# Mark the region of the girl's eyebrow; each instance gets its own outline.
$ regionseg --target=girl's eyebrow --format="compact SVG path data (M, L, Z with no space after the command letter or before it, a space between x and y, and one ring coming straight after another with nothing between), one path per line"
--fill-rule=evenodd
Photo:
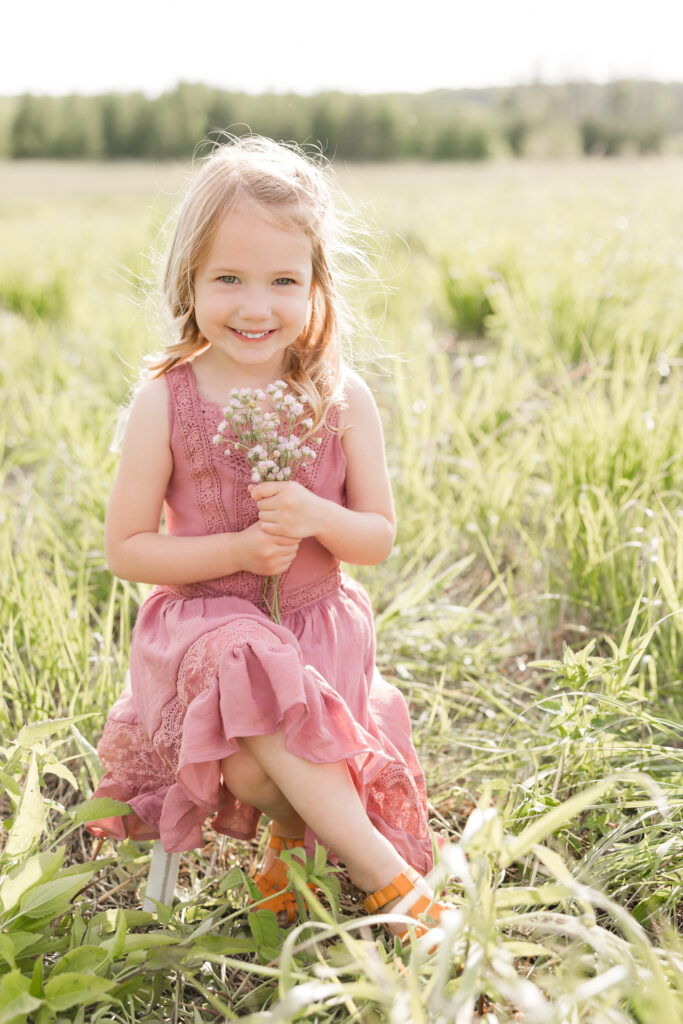
M297 269L278 269L267 271L265 276L272 276L276 277L281 276L301 276L305 273L301 267ZM210 273L232 274L238 276L244 272L224 265L216 265L208 268Z

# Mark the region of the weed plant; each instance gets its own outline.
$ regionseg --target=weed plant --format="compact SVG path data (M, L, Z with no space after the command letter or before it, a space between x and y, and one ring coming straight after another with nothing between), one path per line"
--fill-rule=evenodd
M16 164L0 167L0 452L0 780L4 839L0 841L0 1024L250 1021L387 1024L522 1020L547 1024L658 1024L683 1020L683 690L683 523L681 407L683 340L680 161L607 164L346 168L343 183L360 201L371 199L391 247L382 267L388 294L371 298L382 348L360 341L359 358L382 408L399 523L395 552L380 567L352 569L369 590L376 611L379 668L406 694L427 779L433 829L444 838L434 878L457 907L437 932L402 948L361 911L359 895L321 853L306 866L322 887L299 923L284 932L266 909L247 916L248 866L258 847L205 835L206 847L183 857L177 902L153 915L138 910L150 853L148 844L95 842L81 827L110 806L90 800L101 770L94 750L106 712L123 688L132 621L147 588L113 580L104 564L101 521L117 458L110 448L116 419L144 353L160 345L145 304L146 252L162 244L160 229L185 169L46 165L40 177ZM296 852L288 854L292 887L301 894L307 877Z

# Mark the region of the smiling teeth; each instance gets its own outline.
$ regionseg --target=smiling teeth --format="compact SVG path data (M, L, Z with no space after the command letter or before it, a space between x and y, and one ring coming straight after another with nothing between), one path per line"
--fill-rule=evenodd
M240 331L236 329L238 333L247 338L252 339L257 339L265 336L265 335L270 333L270 331L266 331L255 333L249 333L244 331Z

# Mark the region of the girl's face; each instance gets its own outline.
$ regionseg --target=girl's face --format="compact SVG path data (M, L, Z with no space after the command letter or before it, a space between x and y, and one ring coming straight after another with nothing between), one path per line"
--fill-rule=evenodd
M241 378L248 376L252 366L260 381L277 378L281 374L285 351L306 326L312 283L311 243L305 234L296 228L278 226L265 219L257 205L247 204L227 214L218 227L205 260L196 272L194 282L196 322L203 336L223 359L226 370Z

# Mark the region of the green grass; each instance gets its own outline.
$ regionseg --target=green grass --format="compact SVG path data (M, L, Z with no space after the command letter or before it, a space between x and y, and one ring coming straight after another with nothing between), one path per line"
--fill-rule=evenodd
M9 835L0 856L0 1022L214 1020L361 1022L524 1021L655 1024L683 1019L683 688L683 486L680 399L683 351L680 161L344 168L341 181L359 202L371 202L388 249L379 265L389 289L368 302L382 345L361 336L358 354L382 410L399 522L396 550L382 566L354 570L373 597L378 629L378 664L409 700L416 742L427 777L433 826L449 840L439 868L446 892L458 907L434 956L421 945L400 954L377 928L371 945L355 892L322 863L309 864L328 896L302 924L283 934L265 910L247 922L245 873L252 847L220 840L183 859L182 900L157 919L136 910L149 854L146 844L104 844L93 865L94 842L79 829L100 770L92 749L125 675L131 626L145 587L113 581L104 564L101 521L117 458L110 448L117 413L144 353L159 346L152 305L144 296L151 249L162 247L161 226L183 183L183 167L44 165L0 165L0 679L0 805ZM304 884L294 857L292 884Z

